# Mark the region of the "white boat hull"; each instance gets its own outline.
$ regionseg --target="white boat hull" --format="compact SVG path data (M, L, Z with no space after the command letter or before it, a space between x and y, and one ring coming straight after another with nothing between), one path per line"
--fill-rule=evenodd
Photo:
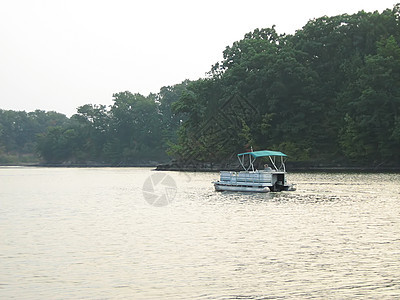
M256 192L265 193L270 192L270 189L267 187L256 187L244 186L240 186L230 185L220 184L216 182L215 184L214 182L215 190L218 191L225 191L244 192Z

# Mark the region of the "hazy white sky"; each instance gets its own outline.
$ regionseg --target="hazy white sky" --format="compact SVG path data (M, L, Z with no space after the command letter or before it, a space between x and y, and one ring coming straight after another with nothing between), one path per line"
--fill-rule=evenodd
M229 0L203 0L199 1L159 0L0 0L0 109L8 109L32 111L36 109L53 110L70 115L76 112L76 107L89 103L111 105L113 93L129 90L146 95L151 92L158 92L161 87L178 83L186 79L197 79L205 76L213 64L222 59L222 52L225 47L242 38L244 34L258 28L270 27L275 24L278 33L293 33L306 24L308 20L326 15L332 16L344 13L352 14L360 10L370 11L392 9L397 0L346 0L326 1L320 0L288 1L250 0L245 1Z

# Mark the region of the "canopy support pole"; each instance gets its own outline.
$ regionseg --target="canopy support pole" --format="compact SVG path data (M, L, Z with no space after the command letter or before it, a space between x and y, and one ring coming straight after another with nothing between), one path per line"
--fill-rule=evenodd
M240 156L238 156L238 159L240 163L243 168L243 169L247 170L246 169L244 165L244 154L243 156L243 163L242 160L241 161Z
M256 159L255 157L254 160L252 160L250 155L249 154L250 159L250 163L253 173L254 171L254 163Z
M278 169L275 164L270 155L269 158L275 169L275 170L279 170Z

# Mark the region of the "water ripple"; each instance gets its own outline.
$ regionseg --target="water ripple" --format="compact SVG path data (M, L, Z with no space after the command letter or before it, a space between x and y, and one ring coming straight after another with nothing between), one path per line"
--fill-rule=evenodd
M153 172L147 168L87 169L1 168L0 197L0 298L9 299L66 299L285 299L289 298L344 299L395 299L400 297L400 273L398 266L400 259L400 174L330 174L324 173L290 174L289 181L297 183L297 191L290 192L259 194L214 192L211 181L217 178L218 174L168 172L176 183L176 194L167 206L155 207L146 202L142 192L143 183Z

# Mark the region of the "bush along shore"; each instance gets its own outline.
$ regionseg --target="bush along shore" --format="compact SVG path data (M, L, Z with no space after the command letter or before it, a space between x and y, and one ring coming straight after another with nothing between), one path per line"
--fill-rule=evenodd
M60 167L69 168L101 168L105 167L116 168L127 168L134 167L153 168L157 168L158 165L161 165L158 162L151 161L147 162L127 163L109 164L111 163L82 162L84 163L74 163L70 162L58 163L36 162L24 163L0 163L0 166L7 167L47 167L56 168Z

